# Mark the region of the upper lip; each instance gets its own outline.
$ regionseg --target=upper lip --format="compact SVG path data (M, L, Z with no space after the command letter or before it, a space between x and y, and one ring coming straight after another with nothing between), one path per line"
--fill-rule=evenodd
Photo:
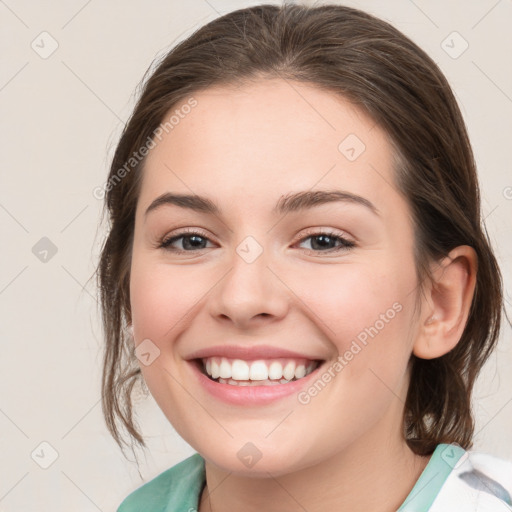
M217 346L206 347L195 352L186 357L187 360L208 358L209 357L224 357L232 359L253 360L262 359L285 358L320 360L323 358L300 353L286 349L268 345L215 345Z

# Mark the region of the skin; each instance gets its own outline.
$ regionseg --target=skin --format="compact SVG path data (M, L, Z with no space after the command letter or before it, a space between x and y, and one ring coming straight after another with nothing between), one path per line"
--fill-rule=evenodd
M199 103L151 151L147 157L136 215L131 271L130 295L135 345L148 338L161 353L149 366L140 364L144 378L157 403L179 434L205 458L208 489L201 494L199 511L288 511L305 510L395 511L402 504L430 458L414 455L402 437L402 416L409 379L408 364L411 353L426 358L438 357L455 347L463 331L474 290L477 257L471 247L460 246L435 266L435 282L426 283L420 309L413 308L419 291L413 257L413 231L409 206L393 184L392 150L385 134L370 118L343 99L308 85L276 79L263 79L238 87L214 87L193 95ZM309 404L300 404L295 394L266 406L232 406L213 398L198 384L186 358L195 351L211 345L226 344L271 345L313 355L332 365L366 327L372 326L396 302L402 308ZM278 216L271 211L279 197L298 191L342 189L366 198L378 208L379 216L360 204L336 202ZM148 205L163 192L206 195L221 208L221 215L210 215L167 204L145 215ZM182 228L198 228L208 239L183 255L157 247L159 240L177 233ZM312 234L330 231L357 244L352 248L327 254ZM337 147L349 134L356 134L367 148L352 162ZM247 236L252 236L264 251L253 263L247 263L235 250ZM251 469L243 465L236 454L248 442L255 444L263 456ZM174 242L175 249L187 250L183 239Z

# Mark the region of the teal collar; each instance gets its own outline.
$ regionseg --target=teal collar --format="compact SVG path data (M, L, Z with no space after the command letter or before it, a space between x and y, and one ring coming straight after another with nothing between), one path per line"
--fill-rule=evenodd
M404 502L397 512L407 512L428 511L452 470L466 451L459 446L450 444L439 444L434 451L429 462L423 471L413 488Z
M147 512L188 512L193 510L197 511L202 491L205 485L205 462L200 453L196 453L164 472L129 495L118 508L117 512L139 512L143 509ZM465 452L459 445L440 444L436 448L423 472L406 499L397 512L407 512L428 511L438 494L450 473Z

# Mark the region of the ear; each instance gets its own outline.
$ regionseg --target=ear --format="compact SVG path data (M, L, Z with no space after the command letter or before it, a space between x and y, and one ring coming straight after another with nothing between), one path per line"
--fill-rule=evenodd
M476 253L472 247L465 245L454 248L442 261L436 263L433 272L433 279L426 288L426 296L422 305L418 329L418 334L413 347L413 354L420 358L431 359L439 357L447 353L454 348L459 341L466 325L475 289L477 268L478 262Z

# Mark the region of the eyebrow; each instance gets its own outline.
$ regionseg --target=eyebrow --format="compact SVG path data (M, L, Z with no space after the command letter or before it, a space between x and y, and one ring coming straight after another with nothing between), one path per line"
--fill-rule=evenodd
M375 215L380 216L378 208L369 200L361 196L346 191L336 190L316 190L314 191L303 191L286 195L280 197L272 211L275 214L282 214L300 211L333 202L343 202L361 205L367 208ZM168 192L159 196L150 204L145 213L145 217L150 212L159 208L164 205L173 205L199 212L214 215L221 215L221 209L209 198L193 194L175 194Z

